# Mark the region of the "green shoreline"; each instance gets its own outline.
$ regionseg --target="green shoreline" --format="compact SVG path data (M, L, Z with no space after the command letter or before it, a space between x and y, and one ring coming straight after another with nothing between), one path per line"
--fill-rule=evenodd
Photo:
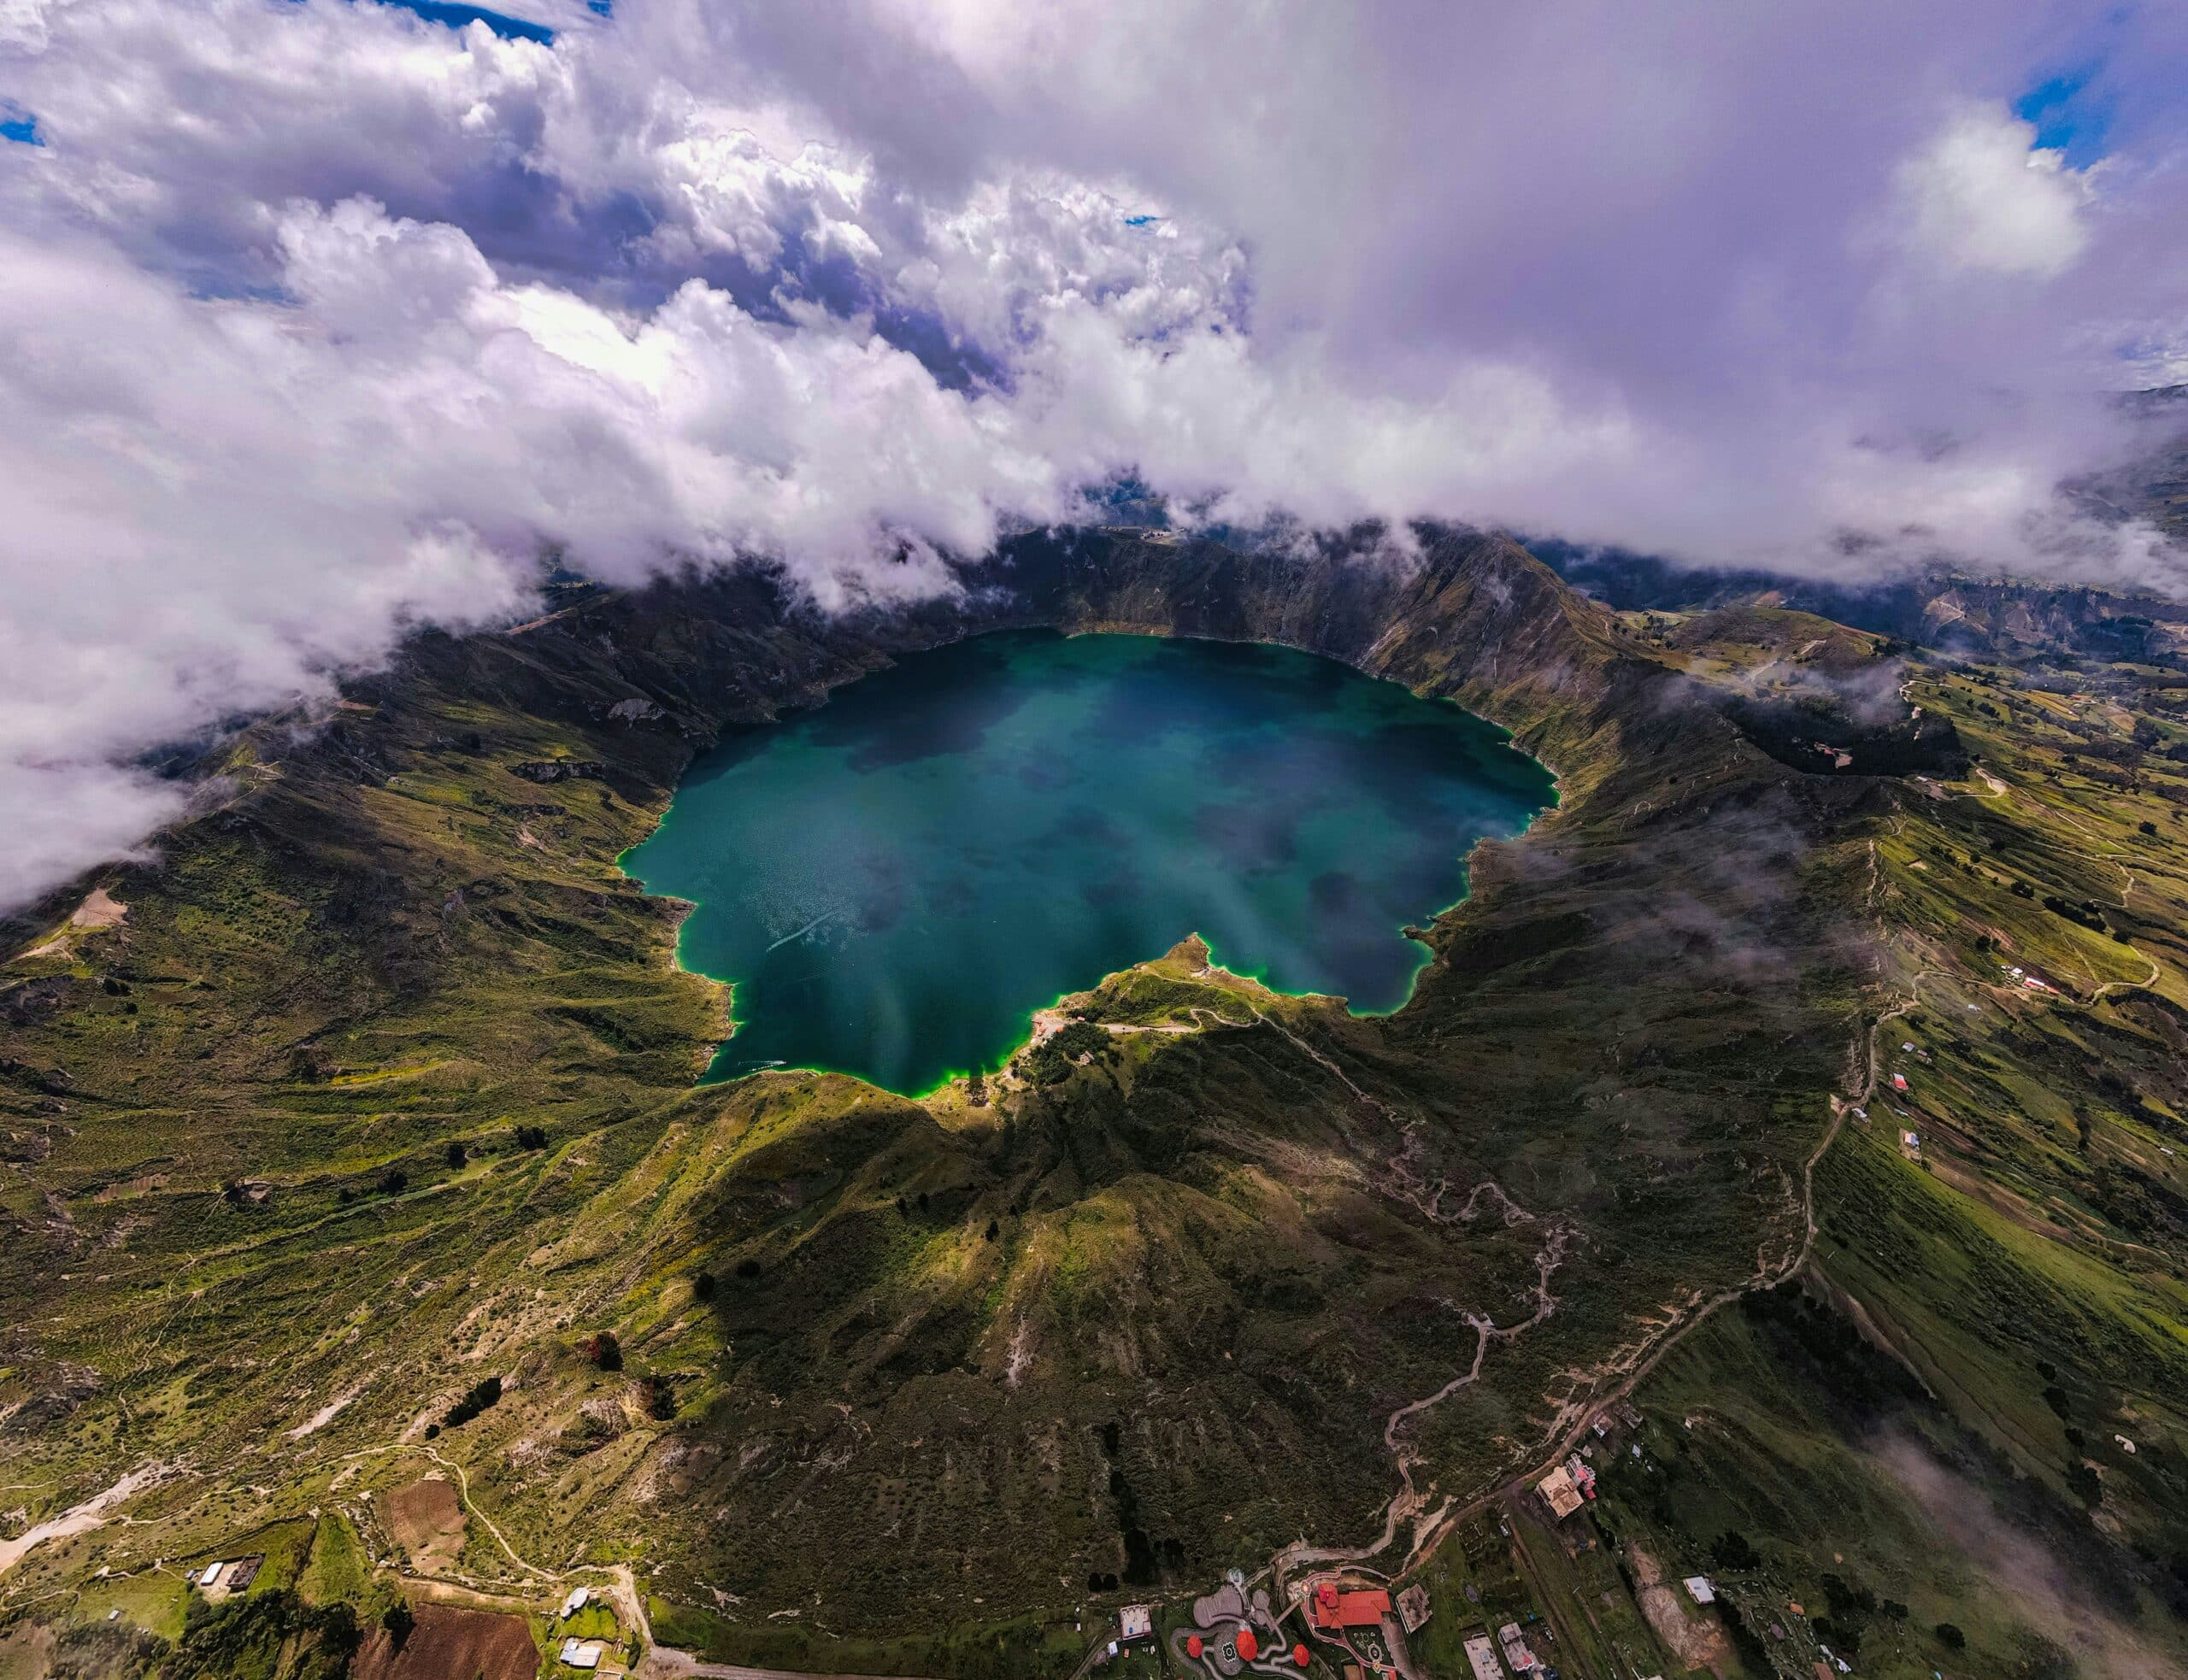
M959 1082L1000 1072L1032 1040L1033 1019L1068 998L1097 989L1114 977L1161 958L1166 952L1158 950L1094 978L1085 985L1059 992L1046 1002L1030 1007L1019 1018L1018 1030L989 1065L975 1068L953 1068L921 1090L900 1092L863 1072L811 1061L780 1062L735 1073L717 1074L715 1068L744 1024L735 1013L739 982L732 977L711 974L685 961L685 930L705 902L654 894L626 867L626 860L655 837L673 806L673 795L670 805L648 834L616 855L615 867L648 895L689 906L679 922L674 954L676 969L727 990L731 1036L715 1042L707 1068L695 1082L695 1089L728 1084L770 1074L810 1072L855 1079L876 1090L916 1102L924 1102ZM1424 922L1401 923L1395 931L1423 954L1409 975L1404 996L1387 1008L1359 1008L1341 996L1308 990L1293 990L1269 983L1267 967L1244 970L1223 961L1213 941L1195 929L1179 936L1166 950L1186 939L1198 938L1209 952L1209 966L1239 979L1250 981L1277 996L1290 999L1326 998L1343 1004L1349 1016L1362 1019L1390 1019L1410 1004L1417 992L1419 977L1434 963L1435 951L1424 941L1405 936L1407 926L1431 926L1467 903L1472 896L1471 865L1472 852L1491 837L1483 837L1461 858L1462 889L1457 897L1432 912ZM1545 772L1550 778L1545 802L1507 841L1515 843L1534 831L1544 818L1561 809L1562 786L1556 771L1516 744L1514 731L1465 708L1449 696L1415 696L1451 707L1494 732L1499 742ZM1327 655L1283 643L1227 638L1179 637L1157 638L1207 642L1217 645L1276 647L1332 661L1373 679L1406 688L1404 684ZM1126 632L1059 631L1067 639ZM702 753L685 768L685 778L698 764ZM854 684L874 672L851 679Z

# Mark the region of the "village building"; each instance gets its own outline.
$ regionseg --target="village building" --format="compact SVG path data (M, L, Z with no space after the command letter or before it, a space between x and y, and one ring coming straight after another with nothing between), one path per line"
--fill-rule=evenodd
M566 1619L580 1609L588 1602L591 1595L589 1587L579 1586L572 1589L564 1601L558 1613L560 1618Z
M1309 1631L1339 1647L1368 1672L1379 1675L1404 1672L1403 1636L1389 1591L1375 1588L1346 1589L1332 1578L1326 1577L1308 1583L1301 1604Z
M1431 1612L1427 1591L1423 1584L1416 1583L1401 1592L1397 1597L1396 1603L1402 1627L1408 1635L1417 1632L1429 1618Z
M1319 1582L1306 1601L1307 1619L1311 1629L1339 1636L1347 1628L1379 1627L1393 1606L1390 1594L1379 1589L1343 1591L1332 1582Z
M1698 1576L1685 1577L1683 1583L1689 1595L1696 1603L1704 1605L1714 1603L1716 1595L1711 1583L1705 1577Z
M1464 1649L1474 1680L1504 1680L1503 1671L1497 1660L1494 1643L1487 1633L1467 1638L1464 1642Z
M605 1642L599 1640L583 1641L572 1637L565 1640L559 1652L559 1661L571 1668L584 1671L597 1670L606 1648Z
M1582 1495L1567 1467L1561 1464L1538 1483L1538 1491L1548 1504L1555 1517L1562 1520L1579 1509L1583 1502Z
M1506 1623L1499 1630L1498 1636L1505 1659L1515 1672L1524 1675L1535 1672L1540 1666L1539 1661L1525 1642L1519 1624L1515 1622Z
M1124 1606L1120 1612L1120 1639L1121 1643L1129 1644L1138 1640L1153 1638L1152 1609L1145 1603Z

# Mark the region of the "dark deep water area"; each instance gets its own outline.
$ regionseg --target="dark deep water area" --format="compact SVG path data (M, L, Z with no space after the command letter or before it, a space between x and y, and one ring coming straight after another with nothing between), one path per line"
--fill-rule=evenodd
M1008 631L918 655L838 690L819 710L728 739L694 765L659 831L623 859L650 890L695 901L679 945L687 968L732 984L737 1034L715 1059L712 1078L778 1065L848 1071L894 1090L918 1094L960 1072L997 1067L1026 1035L1032 1011L1200 932L1222 964L1285 990L1341 994L1356 1011L1385 1011L1403 1002L1427 951L1400 933L1464 896L1464 856L1479 838L1514 835L1554 797L1551 776L1479 718L1325 659L1273 647L1119 636Z

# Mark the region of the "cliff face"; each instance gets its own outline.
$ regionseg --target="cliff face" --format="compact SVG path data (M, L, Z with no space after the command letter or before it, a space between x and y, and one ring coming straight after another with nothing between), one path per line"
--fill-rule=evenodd
M1470 532L1425 532L1415 553L1326 545L1273 552L1242 552L1213 542L1179 542L1101 534L1013 545L973 581L1009 591L992 608L1004 617L1075 627L1148 629L1183 635L1279 643L1339 659L1370 672L1507 714L1515 724L1593 708L1609 696L1628 652L1603 610L1568 590L1542 564L1509 539Z

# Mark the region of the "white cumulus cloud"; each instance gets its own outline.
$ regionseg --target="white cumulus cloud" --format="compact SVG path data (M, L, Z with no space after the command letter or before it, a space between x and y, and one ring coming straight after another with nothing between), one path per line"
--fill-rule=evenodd
M1932 558L2118 579L2173 575L2147 529L2092 524L2056 495L2061 479L2114 462L2137 442L2107 394L2173 369L2188 332L2188 198L2180 168L2188 27L2174 9L2091 0L1920 0L1729 13L1712 0L1333 10L1312 0L1068 0L1039 9L943 0L618 0L611 15L540 0L551 43L446 26L370 0L0 0L0 103L36 139L0 148L0 908L144 842L180 796L138 767L147 753L370 667L417 625L485 625L524 611L544 548L610 580L764 553L827 606L950 588L945 554L979 552L1012 522L1073 518L1084 488L1132 473L1198 518L1469 520L1708 561L1839 569ZM2073 166L2011 109L2016 93L2069 58L2089 62L2110 156Z
M1999 109L1974 106L1951 117L1932 144L1909 161L1899 173L1911 238L1919 252L1957 269L2046 277L2060 273L2083 255L2091 237L2081 219L2089 189L2081 174L2066 167L2061 152L2036 146L2033 126Z

